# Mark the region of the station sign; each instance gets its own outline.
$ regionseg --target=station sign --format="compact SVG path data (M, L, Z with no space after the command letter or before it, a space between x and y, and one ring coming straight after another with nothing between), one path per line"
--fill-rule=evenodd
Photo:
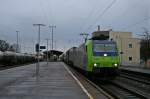
M41 50L39 49L46 49L46 46L39 46L39 44L36 44L35 47L35 51L38 52Z
M46 46L40 46L40 49L46 49Z
M38 52L39 52L39 44L36 44L35 47L35 51Z

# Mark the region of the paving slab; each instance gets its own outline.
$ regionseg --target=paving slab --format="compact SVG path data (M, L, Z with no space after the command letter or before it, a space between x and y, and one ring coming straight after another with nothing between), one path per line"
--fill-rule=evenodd
M36 64L29 65L18 67L0 71L0 99L88 99L88 97L85 93L73 78L64 67L62 62L49 62L48 66L46 63L47 62L41 62L40 65L40 70L38 80L37 78L35 70L36 70Z

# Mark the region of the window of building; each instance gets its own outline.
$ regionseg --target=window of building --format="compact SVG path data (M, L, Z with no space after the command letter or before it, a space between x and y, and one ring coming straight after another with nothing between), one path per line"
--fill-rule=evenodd
M132 57L129 57L129 61L132 61Z
M130 42L129 47L130 48L132 48L132 44Z

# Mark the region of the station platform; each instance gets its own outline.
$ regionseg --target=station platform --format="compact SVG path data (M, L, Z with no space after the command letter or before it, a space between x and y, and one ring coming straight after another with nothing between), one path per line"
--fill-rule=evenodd
M89 99L88 95L87 95L81 87L76 81L70 74L66 68L64 63L60 62L49 62L48 66L46 62L41 62L40 65L40 69L38 78L36 75L35 69L36 71L36 64L29 65L18 67L0 71L0 99Z
M133 72L141 73L145 74L150 75L150 68L146 68L137 66L120 66L119 69L121 70L125 70Z

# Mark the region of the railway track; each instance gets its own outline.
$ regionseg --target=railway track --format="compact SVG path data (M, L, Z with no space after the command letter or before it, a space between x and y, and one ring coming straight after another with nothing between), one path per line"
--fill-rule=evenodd
M82 74L75 70L75 69L68 66L72 73L80 80L83 85L84 83L84 86L92 95L94 99L103 99L104 96L106 99L114 99L116 98L110 95L110 94L106 92L101 88L93 82L87 78Z
M120 76L113 82L121 83L119 84L127 88L131 91L135 92L140 95L148 99L150 99L150 79L147 75L147 73L145 77L144 73L139 73L138 75L137 71L134 75L134 72L130 72L126 71L128 72L122 71L124 72L120 72Z
M137 94L137 93L132 91L127 88L123 87L123 86L113 82L107 82L107 84L99 83L98 82L99 87L100 87L110 94L117 99L142 99L140 98L145 99L147 99L141 95Z
M120 71L120 76L124 78L125 78L136 81L136 82L140 82L144 84L150 85L150 77L145 76L142 74L143 75L137 74L139 75L131 73L130 72Z
M142 99L140 98L145 99L149 99L143 95L140 94L132 90L130 90L130 88L124 86L123 87L121 83L119 84L114 81L110 81L102 82L90 80L86 78L82 75L79 73L75 71L74 72L76 76L80 76L83 80L84 79L98 90L101 92L104 92L104 95L107 96L108 99L130 99L128 98L137 99Z
M137 73L135 74L131 72L127 72L123 71L124 72L120 72L120 76L119 76L114 80L112 80L106 83L98 81L97 83L96 81L97 85L98 85L113 96L119 99L129 98L142 99L140 98L145 99L150 99L150 80L147 75L144 78L144 74L137 74Z
M117 79L106 81L102 81L98 79L90 80L88 79L84 76L78 72L74 70L72 71L74 72L76 76L80 77L80 79L83 79L87 81L98 90L100 91L104 90L102 91L107 94L108 95L106 95L108 99L113 99L111 98L120 99L150 99L150 83L149 79L145 79L148 77L144 77L139 75L134 75L131 73L124 73L126 72L119 74L121 75L115 78Z

